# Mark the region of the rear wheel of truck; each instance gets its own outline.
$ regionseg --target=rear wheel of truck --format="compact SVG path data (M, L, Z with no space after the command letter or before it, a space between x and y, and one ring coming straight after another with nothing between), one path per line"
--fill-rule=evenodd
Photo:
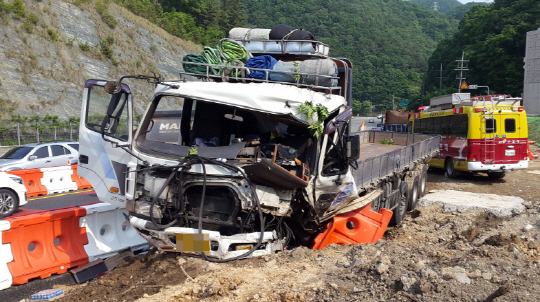
M429 166L426 165L422 170L422 172L420 176L419 191L419 198L424 196L425 194L426 187L427 181L427 173L429 169Z
M488 172L488 177L496 179L501 179L505 177L506 173L504 172Z
M414 180L413 185L410 191L409 196L410 197L407 208L408 211L412 211L416 208L420 193L420 181L418 175Z
M403 181L400 185L399 191L399 195L396 208L394 208L392 217L390 222L391 223L389 224L394 226L399 224L404 218L406 214L409 200L409 194L408 185L407 183Z
M454 167L453 161L451 158L447 158L445 162L445 176L448 178L454 178L457 176L457 172Z

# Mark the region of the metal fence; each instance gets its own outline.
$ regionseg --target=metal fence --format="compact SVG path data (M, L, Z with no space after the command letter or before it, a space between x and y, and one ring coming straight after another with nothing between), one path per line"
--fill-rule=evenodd
M51 141L78 141L79 137L78 127L55 127L51 129L47 128L40 130L33 127L23 127L11 126L9 127L2 127L0 134L0 146L8 146Z

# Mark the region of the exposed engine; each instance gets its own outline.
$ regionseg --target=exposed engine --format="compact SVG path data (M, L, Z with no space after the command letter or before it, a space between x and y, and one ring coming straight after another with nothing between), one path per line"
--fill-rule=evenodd
M318 229L317 216L306 200L306 193L303 188L285 189L277 189L263 184L273 180L262 175L250 175L250 166L259 165L266 160L246 157L237 163L242 169L235 165L193 155L183 158L179 165L174 167L144 167L139 171L137 179L137 194L132 215L150 222L145 224L146 231L141 231L151 237L152 229L161 230L172 227L196 229L219 232L220 236L230 236L260 232L259 234L271 232L281 247L290 244L305 244ZM229 245L229 250L240 250L253 248L254 244L240 244ZM211 249L217 251L217 242L211 243ZM175 244L174 239L169 235L170 243ZM257 249L265 249L266 245L262 244ZM258 155L262 154L257 146ZM164 246L163 242L156 246ZM293 212L297 213L291 218Z

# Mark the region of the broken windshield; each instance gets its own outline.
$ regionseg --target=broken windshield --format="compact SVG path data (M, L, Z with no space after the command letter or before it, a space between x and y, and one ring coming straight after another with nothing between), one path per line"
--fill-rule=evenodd
M290 145L290 141L297 140L300 144L311 136L308 127L290 116L267 114L226 105L172 96L163 95L156 98L148 111L153 113L146 118L143 126L147 131L140 133L137 140L142 151L155 152L177 156L183 156L191 150L196 149L199 155L212 158L236 159L240 153L255 155L253 150L243 150L247 148L285 140Z

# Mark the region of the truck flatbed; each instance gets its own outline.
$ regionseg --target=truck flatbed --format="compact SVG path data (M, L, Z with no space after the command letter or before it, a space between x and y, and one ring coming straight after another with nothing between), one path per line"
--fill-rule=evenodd
M366 190L377 186L379 182L394 174L403 172L420 163L429 159L439 151L440 136L423 135L408 133L373 131L363 131L359 132L360 138L360 159L357 161L358 167L353 173L357 187L359 191ZM393 144L383 144L384 141L389 142Z
M387 153L400 148L404 146L394 145L383 145L379 143L367 143L361 145L360 160L361 161L365 159Z

